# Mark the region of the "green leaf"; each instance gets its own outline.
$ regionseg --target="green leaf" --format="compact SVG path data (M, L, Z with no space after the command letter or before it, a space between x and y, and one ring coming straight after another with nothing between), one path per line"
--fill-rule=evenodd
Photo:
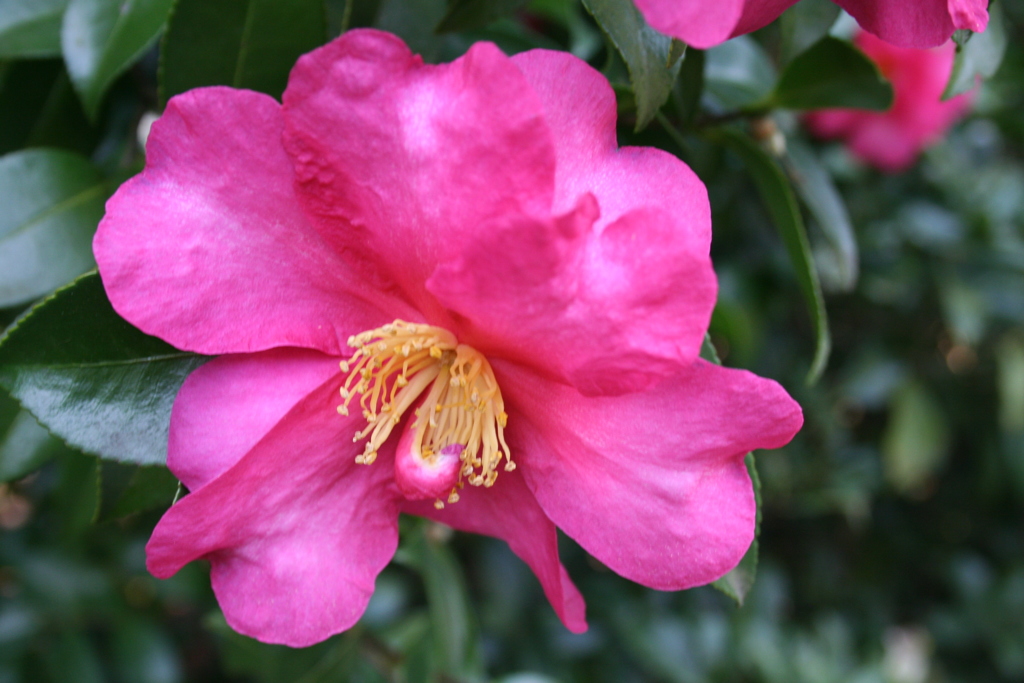
M678 113L679 119L684 126L692 122L700 110L700 101L704 88L705 52L692 48L688 48L680 70L679 78L674 89L674 100Z
M909 381L894 393L890 405L889 421L881 442L885 479L902 493L911 493L922 486L932 476L945 458L949 445L950 437L947 419L938 403L924 386L914 381Z
M783 72L771 98L772 106L794 109L811 109L835 107L853 108L883 111L891 106L893 99L893 88L882 75L875 63L849 42L826 36L791 61Z
M0 482L17 480L37 469L53 458L67 450L65 445L51 436L27 411L21 410L6 430L0 433ZM7 398L5 392L1 392L6 400L14 400Z
M852 223L841 195L836 188L828 171L821 165L812 149L799 141L791 139L787 143L787 154L784 165L791 181L815 220L825 238L825 244L815 251L815 261L824 284L834 291L851 292L858 280L859 254Z
M33 58L59 56L61 52L60 34L61 22L68 0L0 0L0 58Z
M642 130L652 119L669 97L682 61L682 44L656 31L647 24L631 0L583 0L584 5L605 32L626 63L635 97L637 112L636 131Z
M713 343L709 333L705 333L700 352L698 357L718 365L722 365L721 360Z
M13 153L0 158L0 204L5 208L0 214L0 307L8 307L27 302L51 291L94 266L91 244L96 227L103 214L106 189L101 177L87 159L69 152L39 149Z
M79 101L73 90L61 60L57 59L32 59L0 64L0 154L6 154L27 147L56 147L86 153L92 152L97 136L87 123Z
M761 483L756 468L755 459L753 453L748 453L745 457L745 463L753 485L756 506L755 537L751 545L738 564L724 576L712 583L714 587L737 602L739 606L743 605L747 595L755 582L759 556L759 546L758 539L760 532L762 508Z
M145 53L155 42L163 28L174 0L71 0L63 17L61 37L64 58L72 81L83 103L84 108L90 119L95 119L104 94L114 80Z
M991 2L989 9L989 22L985 32L974 35L965 35L957 42L956 55L950 77L942 97L945 100L968 91L974 87L979 77L983 79L989 78L995 74L1002 62L1008 41L1002 9L998 2Z
M782 61L788 62L827 35L839 16L841 8L831 0L803 0L784 12L780 18Z
M437 33L460 31L483 27L496 20L510 15L526 5L527 0L449 0L447 12L435 29Z
M454 675L471 674L479 670L475 622L463 574L457 561L447 547L431 533L445 527L429 522L418 522L414 535L403 544L403 552L395 557L412 565L421 575L424 581L432 628L431 633L434 639L436 660L444 672Z
M321 45L327 39L326 17L322 0L177 0L162 44L160 72L160 99L163 104L171 97L196 87L215 85L225 85L259 91L279 98L285 89L288 75L299 56Z
M179 480L164 466L130 466L108 461L103 463L103 503L100 515L100 521L123 518L135 513L157 508L169 508L178 492ZM121 470L114 473L110 470Z
M704 89L718 108L728 110L760 105L771 93L777 75L770 59L758 43L749 36L739 36L705 52Z
M110 459L139 464L164 464L170 411L175 395L186 377L207 358L179 351L154 337L146 336L119 317L109 304L97 273L83 276L33 308L0 339L0 381L38 420L73 447Z
M739 155L750 173L766 208L782 237L796 272L797 278L805 298L816 334L816 351L807 377L808 383L816 382L826 366L831 348L831 341L823 296L802 217L791 187L779 165L758 145L746 135L731 129L719 129L710 134L712 138L727 146Z

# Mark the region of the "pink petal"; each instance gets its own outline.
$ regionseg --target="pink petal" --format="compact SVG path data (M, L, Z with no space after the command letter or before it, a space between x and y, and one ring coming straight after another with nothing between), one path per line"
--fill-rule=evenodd
M940 100L953 66L954 48L951 41L932 49L903 48L892 45L866 32L859 32L854 42L873 60L892 83L895 95L892 107L884 112L839 109L814 112L806 117L807 126L818 136L844 138L853 153L868 163L886 172L900 172L912 166L921 151L937 141L970 108L970 93L944 101Z
M338 359L312 351L289 349L276 349L255 354L229 355L213 359L192 373L181 388L175 401L171 417L168 453L168 467L193 492L226 471L248 452L302 399L326 380L339 372Z
M947 0L949 14L956 30L966 29L975 32L983 32L987 27L989 18L988 11L988 0Z
M709 257L711 235L710 209L704 185L687 166L672 155L653 148L617 148L615 132L616 111L614 95L606 79L582 61L565 53L537 50L516 55L513 59L543 103L544 115L556 143L557 166L555 210L562 214L590 212L588 196L596 198L600 215L590 229L581 215L572 228L581 232L578 238L566 233L562 246L548 245L549 259L564 259L550 267L564 274L546 299L562 300L576 286L578 324L584 324L584 315L604 313L592 321L596 330L589 338L572 340L582 366L589 358L610 357L613 339L606 339L606 351L597 352L604 331L600 319L626 316L618 328L620 336L627 326L633 341L625 347L627 356L642 344L637 360L648 358L687 364L698 354L716 296L716 281ZM467 274L475 279L499 281L501 275L523 266L523 257L506 251L512 236L495 234L491 227L459 261L441 267L444 275L470 268L471 262L492 264L493 273ZM611 371L603 383L580 377L580 389L588 393L637 390L665 372L654 365L637 378L614 379ZM504 286L488 291L497 309L521 308L523 298ZM478 306L445 299L450 307L472 319ZM558 240L541 235L538 221L535 240ZM502 257L482 259L486 249ZM523 308L517 319L534 314ZM441 289L440 273L431 281ZM534 264L535 271L543 270L546 264ZM629 372L639 363L628 360ZM554 327L545 319L536 325ZM628 306L642 306L629 314ZM567 247L573 238L580 246ZM445 288L454 291L466 283Z
M507 402L509 416L506 434L514 457L547 517L599 560L619 574L652 588L676 590L714 581L737 564L753 539L755 508L752 487L743 462L744 453L757 448L777 448L787 443L802 425L801 409L778 384L743 371L723 368L698 360L690 369L647 392L616 397L584 398L568 387L542 379L526 369L503 361L493 365Z
M715 297L714 279L707 255L696 250L673 228L672 217L659 207L633 209L599 232L591 229L597 210L593 198L586 194L575 212L549 223L516 214L485 224L483 234L465 248L461 258L441 265L426 284L442 304L459 315L459 339L491 357L511 358L574 386L585 395L619 394L643 389L690 363L697 352L690 340L703 338Z
M662 33L675 37L696 48L704 49L721 43L731 37L742 15L746 2L742 0L717 0L711 3L704 0L636 0L636 5L651 26Z
M453 64L426 66L396 37L379 31L355 30L298 60L284 97L286 124L285 143L294 161L300 196L324 234L343 252L378 263L432 321L444 325L445 317L421 286L437 264L458 253L463 243L477 235L486 221L508 213L549 216L554 174L554 153L539 101L514 65L492 44L478 43Z
M902 47L925 48L937 46L947 41L956 29L977 27L982 30L987 23L987 0L834 0L856 19L862 28L890 44Z
M172 99L162 117L154 124L147 146L147 169L122 186L109 202L95 238L94 249L104 285L116 311L138 327L183 349L210 354L256 351L279 346L307 347L339 355L349 334L387 322L378 311L382 306L394 311L408 308L384 297L357 277L307 223L292 189L293 169L280 144L282 124L279 105L271 98L257 93L223 88L194 90Z
M542 584L545 594L566 628L575 633L587 631L584 600L559 561L556 528L543 512L518 471L501 472L494 486L488 489L466 486L462 491L458 502L437 510L431 502L405 502L403 511L438 521L459 530L495 537L506 541L513 552L528 564Z
M382 450L374 466L355 465L354 458L361 449L352 443L352 434L364 423L360 416L343 418L335 412L340 377L333 377L303 398L236 464L170 508L158 524L147 546L147 567L157 577L168 578L191 560L206 559L211 563L211 583L228 623L237 631L261 640L299 647L315 643L352 626L362 614L374 590L374 579L391 558L397 545L398 493L392 482L392 453Z
M721 0L714 2L703 0L636 0L636 4L650 25L658 31L677 38L694 47L703 49L715 46L735 36L751 32L769 24L798 0Z
M734 37L752 32L766 26L777 18L787 9L799 0L746 0L741 17L730 37Z

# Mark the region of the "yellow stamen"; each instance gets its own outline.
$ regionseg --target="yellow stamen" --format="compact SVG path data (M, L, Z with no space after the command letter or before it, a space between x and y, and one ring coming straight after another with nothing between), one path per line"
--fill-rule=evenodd
M498 477L498 465L505 461L504 470L510 472L516 469L503 433L508 419L499 388L490 365L484 356L469 346L462 344L448 331L438 327L397 321L350 337L347 344L355 349L351 358L340 363L341 371L350 373L339 392L344 402L336 408L341 415L349 415L349 404L357 394L361 396L359 405L368 425L354 436L354 441L368 439L363 453L355 457L358 464L372 464L378 452L404 414L423 394L427 395L415 412L413 447L427 461L445 448L457 444L462 446L459 481L448 497L448 503L457 503L464 478L470 485L491 487ZM440 508L445 504L439 499L434 503Z

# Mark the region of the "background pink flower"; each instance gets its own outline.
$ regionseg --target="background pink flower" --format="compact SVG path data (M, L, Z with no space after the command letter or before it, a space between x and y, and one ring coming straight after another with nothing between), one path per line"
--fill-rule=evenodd
M210 561L212 585L229 623L240 632L271 642L305 646L352 626L366 608L377 575L396 551L398 513L420 514L460 529L500 537L533 569L562 622L574 632L586 629L583 601L558 560L556 524L612 570L650 587L678 589L710 582L735 566L752 540L755 507L743 456L750 449L783 446L802 425L800 409L776 383L696 359L717 291L709 257L710 213L704 186L680 160L656 149L616 147L614 94L602 75L565 53L533 51L509 59L491 44L479 44L450 65L427 66L393 35L367 30L351 32L302 58L293 70L283 106L261 94L225 88L197 89L172 100L148 139L146 169L111 198L94 244L103 283L116 310L133 324L184 349L219 356L188 377L172 413L168 465L191 491L160 520L147 547L148 568L162 578L200 557ZM365 466L352 436L367 425L364 415L336 411L348 373L338 368L350 337L396 319L442 328L486 358L501 389L515 471L502 471L492 487L466 486L457 501L437 510L432 500L407 496L411 410Z
M824 110L810 113L804 117L805 124L816 136L843 139L855 155L883 171L900 172L912 166L920 152L940 138L970 108L971 94L961 95L945 101L940 100L953 66L954 45L950 42L940 47L924 50L892 46L864 31L855 36L855 42L877 65L894 86L894 100L889 110L882 112L847 109Z
M856 19L862 28L892 44L904 47L926 48L940 45L947 41L955 30L966 29L979 32L984 30L988 22L987 0L834 0L839 5ZM653 28L700 49L711 47L729 39L761 28L777 18L798 0L636 0L636 4Z

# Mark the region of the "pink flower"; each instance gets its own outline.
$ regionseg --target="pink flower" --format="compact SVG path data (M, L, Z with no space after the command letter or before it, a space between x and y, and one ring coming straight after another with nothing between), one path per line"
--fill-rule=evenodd
M904 47L924 48L937 46L947 41L955 30L968 29L977 32L984 31L988 21L988 0L834 0L856 19L862 28L892 44ZM798 0L636 0L636 4L652 27L695 47L703 49L722 43L730 38L762 28L777 18Z
M888 172L900 172L912 166L920 152L940 138L969 109L971 100L968 93L942 102L941 97L951 72L954 56L954 46L951 42L940 47L926 50L894 47L865 32L860 32L854 42L873 60L892 83L894 90L894 104L885 112L848 109L822 110L805 115L805 123L814 134L821 137L843 139L854 154L873 166Z
M298 60L282 105L261 94L224 88L198 89L173 99L148 140L147 168L112 197L94 243L101 276L115 309L138 327L189 351L221 355L192 374L179 393L171 419L168 465L191 491L160 520L147 547L149 570L164 578L194 559L210 560L212 586L231 626L261 640L304 646L350 627L363 614L378 574L396 550L398 513L422 515L459 529L502 538L535 572L556 612L571 631L585 630L584 602L558 560L556 524L613 571L656 589L680 589L712 581L735 566L752 540L755 508L743 453L785 445L802 424L801 410L776 383L696 358L717 292L709 257L710 213L705 188L685 164L656 148L616 148L615 97L603 76L569 54L536 50L510 58L484 42L450 65L425 66L396 36L356 30Z

